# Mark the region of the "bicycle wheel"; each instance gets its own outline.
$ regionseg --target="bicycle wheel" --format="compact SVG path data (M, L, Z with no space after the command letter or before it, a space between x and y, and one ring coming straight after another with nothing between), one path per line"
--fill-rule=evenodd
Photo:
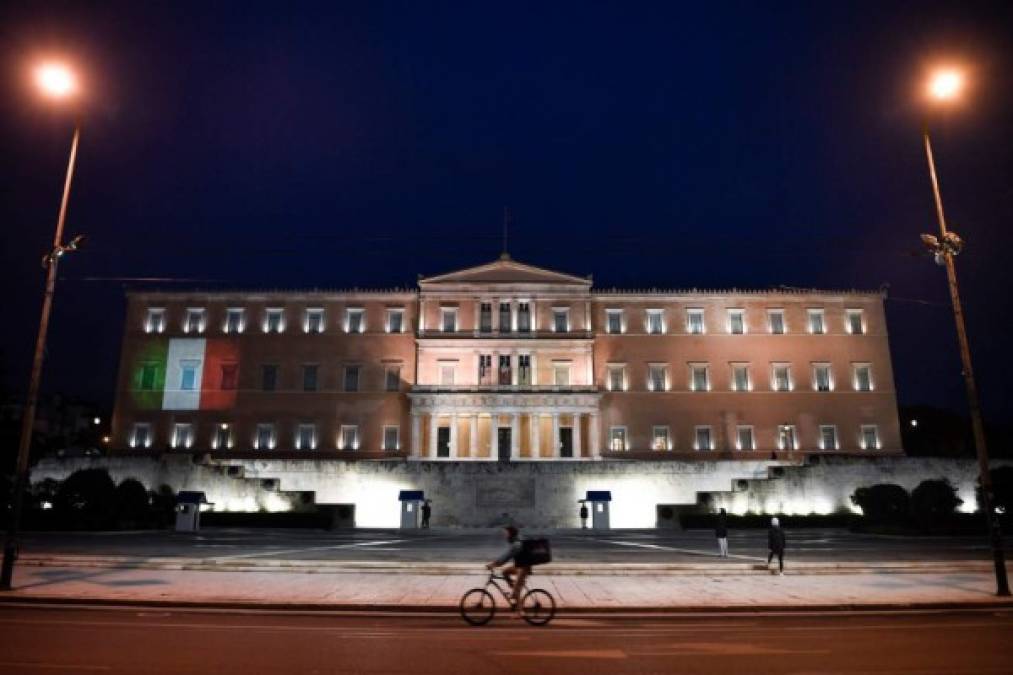
M462 618L468 623L475 626L484 625L492 619L495 613L495 601L491 593L482 588L473 588L463 595L459 604L459 608Z
M522 615L525 621L532 625L546 625L554 616L556 607L554 598L551 594L542 589L532 589L523 596L521 603L521 609Z

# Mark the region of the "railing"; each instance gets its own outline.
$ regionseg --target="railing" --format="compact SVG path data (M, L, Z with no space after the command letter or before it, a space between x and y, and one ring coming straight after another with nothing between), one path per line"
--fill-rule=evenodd
M513 385L499 384L462 384L460 385L414 385L410 391L414 393L462 393L473 392L496 393L531 392L589 393L596 393L600 391L596 385L542 385L520 384Z
M418 332L419 338L442 338L451 339L456 338L507 339L588 339L593 337L593 332L584 330L573 330L563 333L543 330L531 331L493 331L489 332L476 330L443 331L436 329L427 329Z

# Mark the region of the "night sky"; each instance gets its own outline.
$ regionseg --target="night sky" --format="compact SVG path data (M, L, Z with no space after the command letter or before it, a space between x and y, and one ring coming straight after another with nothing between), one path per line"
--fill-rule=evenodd
M919 133L927 109L919 93L928 65L950 61L969 67L973 84L961 106L931 119L948 219L969 244L958 262L985 410L992 422L1010 419L1010 250L1013 222L1013 4L960 2L554 3L84 3L20 2L0 9L0 238L4 326L0 336L0 381L8 395L25 391L42 289L39 259L51 241L74 114L39 100L30 87L30 67L40 56L64 56L80 66L87 95L82 103L83 136L67 231L89 235L88 249L63 260L45 374L45 389L111 403L122 327L124 278L163 278L158 287L382 287L412 285L417 276L489 261L500 253L502 208L514 211L509 250L520 261L593 276L598 287L890 287L888 313L900 401L966 409L944 272L921 253L917 234L937 229Z

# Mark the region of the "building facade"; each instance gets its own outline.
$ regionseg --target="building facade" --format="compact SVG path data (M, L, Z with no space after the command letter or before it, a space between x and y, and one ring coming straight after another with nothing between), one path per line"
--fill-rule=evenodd
M221 457L388 459L429 462L756 459L799 457L814 453L885 455L902 453L882 293L803 290L719 291L600 290L589 279L530 266L504 257L490 263L443 275L420 278L417 289L382 291L202 292L130 292L112 432L112 450L135 452L208 452Z

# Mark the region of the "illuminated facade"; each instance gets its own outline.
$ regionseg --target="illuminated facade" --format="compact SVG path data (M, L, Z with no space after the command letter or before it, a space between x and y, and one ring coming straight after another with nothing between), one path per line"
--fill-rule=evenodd
M235 458L272 457L434 461L557 461L785 458L812 453L900 454L901 447L882 293L848 291L641 291L592 289L592 280L522 264L505 257L481 266L419 280L418 289L378 291L206 292L130 292L113 428L113 447L122 451L197 451Z

